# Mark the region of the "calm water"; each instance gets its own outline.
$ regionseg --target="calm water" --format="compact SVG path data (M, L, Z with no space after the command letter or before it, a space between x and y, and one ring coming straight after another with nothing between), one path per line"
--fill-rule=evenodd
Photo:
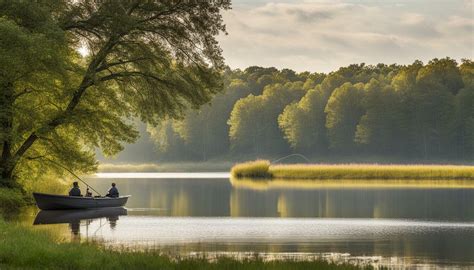
M221 254L243 255L258 252L268 256L307 256L316 256L339 260L361 260L395 266L415 265L420 266L474 267L474 188L465 188L353 187L338 188L319 186L266 186L254 185L241 186L230 183L227 173L169 174L102 174L88 182L98 190L107 190L112 180L116 182L121 194L132 194L126 209L49 212L31 212L24 219L44 224L33 226L39 229L50 229L64 239L78 241L100 239L107 245L155 248L168 252L184 254L216 253Z

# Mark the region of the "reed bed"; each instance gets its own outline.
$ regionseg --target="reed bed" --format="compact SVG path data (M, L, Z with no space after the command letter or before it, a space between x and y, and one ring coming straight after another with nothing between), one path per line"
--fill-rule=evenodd
M258 178L299 179L312 179L316 180L325 179L376 179L380 180L387 179L409 179L416 180L420 179L431 180L445 180L449 179L468 180L474 180L474 166L448 165L390 165L368 164L340 164L336 165L326 164L302 164L280 165L272 165L267 161L259 160L257 161L244 163L235 165L232 169L232 175L237 178ZM267 171L264 171L263 163L267 165ZM237 173L234 173L234 168L236 168Z
M0 219L0 269L170 269L244 269L322 269L362 269L356 265L332 263L320 260L308 261L264 261L258 258L241 260L223 257L211 262L205 258L179 258L163 255L155 251L112 250L105 248L98 243L56 243L47 233L39 231L33 231L15 224L7 223ZM363 269L371 269L371 266L364 266Z
M231 170L231 175L237 178L244 178L248 177L257 178L270 178L273 176L269 173L270 163L268 160L257 160L255 161L247 162L239 164L233 166Z

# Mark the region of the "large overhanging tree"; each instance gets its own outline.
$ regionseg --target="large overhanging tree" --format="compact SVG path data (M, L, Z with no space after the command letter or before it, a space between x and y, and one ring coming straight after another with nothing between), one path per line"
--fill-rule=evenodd
M121 143L134 141L138 135L129 120L137 117L154 125L163 118L179 118L186 108L199 106L207 102L221 89L220 70L223 66L223 60L216 36L221 32L225 32L221 11L230 8L230 0L110 1L95 0L45 1L18 1L0 0L0 186L13 187L17 185L17 176L61 164L73 170L85 172L94 170L96 166L94 149L100 147L105 154L114 154L122 149ZM83 58L75 51L80 47L86 47L89 55Z

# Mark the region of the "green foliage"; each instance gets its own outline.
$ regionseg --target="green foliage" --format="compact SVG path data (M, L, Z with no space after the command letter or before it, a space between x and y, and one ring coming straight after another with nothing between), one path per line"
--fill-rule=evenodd
M3 212L8 212L17 210L21 207L25 205L25 196L19 189L0 188L0 214Z
M331 148L341 152L353 150L355 146L354 138L356 129L360 118L363 114L362 100L364 95L363 86L361 83L354 85L350 83L344 83L340 88L335 89L328 102L325 109L325 113L327 114L326 124Z
M327 100L321 88L309 90L303 98L299 102L288 105L278 119L279 126L285 135L285 138L295 151L316 154L322 154L326 152L327 146L327 140L325 124L326 122L326 115L324 111Z
M230 148L234 154L248 153L248 147L256 153L271 150L275 152L289 150L282 136L278 127L277 119L279 114L290 100L297 99L305 92L309 84L303 85L304 80L321 82L325 75L304 73L298 74L288 70L280 71L274 68L249 67L245 70L226 70L224 77L225 92L218 94L209 106L204 106L197 110L189 110L183 120L167 121L168 133L158 131L165 125L160 125L156 128L149 127L151 137L159 147L159 157L169 160L196 160L203 161L228 154ZM272 127L267 133L261 132L261 128L256 128L245 129L246 125L237 127L238 123L227 125L230 120L232 114L237 114L241 112L246 115L247 119L252 117L257 118L261 116L260 122L248 123L248 126L263 122L266 127ZM268 105L265 112L257 112L261 106L252 107L253 98L264 99ZM247 136L235 136L240 139L234 141L229 135L235 132L239 134L245 132L258 135L259 140L254 140ZM259 145L266 135L271 135L272 140L265 146ZM278 85L275 83L280 81L285 82L287 77L296 82ZM280 104L281 109L276 111L270 108L271 104ZM252 113L239 111L240 103L243 110L257 110ZM280 96L276 95L271 91L282 94ZM283 149L274 148L275 144ZM269 92L263 93L267 87ZM172 146L163 148L162 146Z
M365 85L364 91L364 96L362 103L365 113L361 118L356 130L355 139L356 142L366 147L370 152L378 154L385 155L398 152L397 145L397 139L401 132L400 120L401 116L399 109L401 105L397 93L388 85L375 79L371 79L369 83Z
M147 129L152 139L158 147L158 151L162 153L165 158L169 160L184 160L188 159L205 161L207 158L224 154L229 148L229 128L227 124L228 119L236 101L252 93L248 84L239 79L235 79L230 75L225 77L226 91L217 95L210 104L202 107L198 110L188 110L185 117L180 120L166 120L154 127L149 125Z
M1 220L0 222L0 268L13 269L138 269L238 269L358 269L362 267L345 264L338 264L321 261L281 261L265 262L260 259L239 260L228 258L220 258L215 262L210 262L204 258L189 259L183 258L173 259L161 254L157 251L147 251L113 250L105 248L93 243L55 243L49 235L44 232L28 230L17 225L8 224ZM364 269L372 269L370 266Z
M282 156L294 152L316 157L365 156L374 156L396 160L470 160L474 155L474 133L473 129L474 101L473 97L474 65L472 61L464 59L460 66L452 58L434 59L425 65L419 60L408 66L384 65L369 66L364 64L348 66L326 75L317 73L299 73L271 68L249 67L244 71L227 69L224 75L225 92L216 97L214 102L198 111L189 111L184 119L167 124L169 133L156 133L152 136L158 143L170 146L160 152L159 157L176 160L182 159L207 160L224 156L234 159Z
M95 149L99 147L106 156L114 155L123 149L123 144L135 142L138 134L132 120L138 118L154 126L164 119L180 119L189 108L196 108L210 101L213 96L222 90L223 57L215 37L221 32L225 32L221 11L230 8L230 1L186 1L177 3L156 1L37 1L33 3L26 1L0 1L0 185L12 187L20 177L41 170L45 167L59 176L63 175L62 165L77 172L87 173L96 170ZM82 58L75 50L82 46L86 46L90 54Z
M231 148L237 152L252 152L256 154L270 154L281 153L287 151L287 145L278 126L278 117L287 105L300 99L305 93L302 82L290 82L283 85L279 83L265 87L263 94L259 96L250 95L247 97L239 100L235 105L228 122L230 128L229 135L231 142Z
M474 86L469 86L469 87L462 89L458 94L456 98L456 108L457 132L455 141L457 142L458 149L458 153L462 156L469 156L469 153L473 158L474 154L474 90Z

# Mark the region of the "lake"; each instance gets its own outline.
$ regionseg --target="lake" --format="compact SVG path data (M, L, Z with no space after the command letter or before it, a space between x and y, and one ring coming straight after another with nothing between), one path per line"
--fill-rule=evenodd
M220 256L247 257L258 253L265 258L323 258L331 260L368 263L398 267L411 266L474 267L474 188L470 186L387 186L381 185L359 186L352 184L339 186L333 185L290 184L280 185L259 182L243 185L230 181L228 173L119 173L115 174L99 174L87 181L99 191L106 191L112 181L116 182L121 194L132 194L126 209L104 210L90 210L78 212L63 211L54 213L32 210L23 214L23 222L31 225L36 218L35 229L51 230L60 239L67 241L80 241L99 240L109 246L123 246L139 249L159 249L166 253L190 256Z

